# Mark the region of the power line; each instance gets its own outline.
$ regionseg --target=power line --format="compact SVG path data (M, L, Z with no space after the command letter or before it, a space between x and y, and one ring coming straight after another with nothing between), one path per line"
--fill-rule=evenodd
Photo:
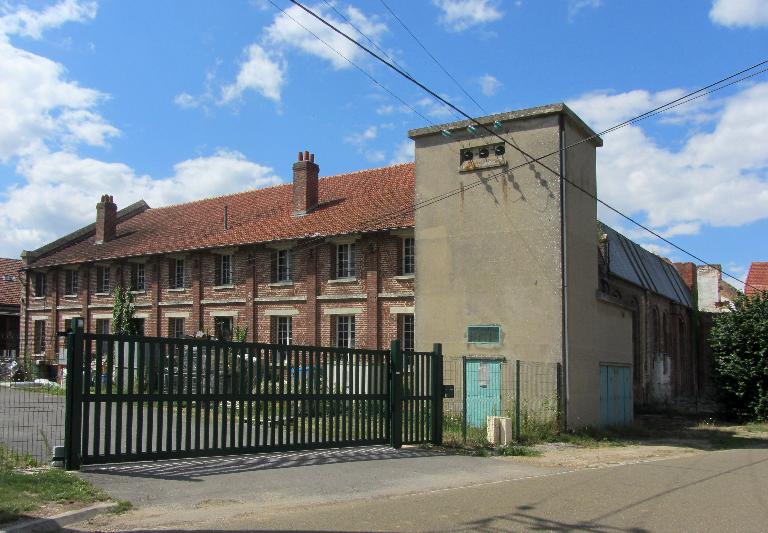
M381 3L406 31L417 43L422 49L454 83L459 88L484 114L488 114L484 108L460 83L426 47L423 43L410 29L403 21L384 0L380 0Z
M324 40L314 32L301 23L279 6L273 0L269 0L270 4L302 28L313 36L331 50L337 54L364 75L398 101L427 122L433 125L435 123L428 118L385 86L374 77Z
M592 199L678 250L702 263L717 268L701 258L679 246L643 224L609 204L560 173L542 163L539 158L535 159L526 152L483 124L431 89L357 41L312 11L296 0L288 0L303 10L329 28L354 44L435 98L487 132L519 152L525 157L529 159L531 164L535 162ZM717 82L712 85L717 85L723 81L753 69L768 62L767 60ZM721 269L717 269L723 274L741 283L745 282ZM672 102L679 102L679 98Z

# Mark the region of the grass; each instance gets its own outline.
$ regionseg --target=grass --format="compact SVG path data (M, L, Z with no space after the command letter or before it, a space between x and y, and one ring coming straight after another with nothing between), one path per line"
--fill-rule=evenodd
M513 444L510 444L506 446L499 449L499 454L505 456L513 456L534 457L541 456L542 452L528 446L517 445Z
M76 475L55 469L38 469L34 470L24 469L37 464L32 458L20 456L0 447L0 512L0 523L10 522L24 517L25 513L29 513L51 503L91 503L108 499L104 493Z

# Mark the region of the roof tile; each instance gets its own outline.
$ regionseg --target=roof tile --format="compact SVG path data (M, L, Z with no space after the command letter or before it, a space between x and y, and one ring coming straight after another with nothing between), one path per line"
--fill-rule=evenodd
M752 296L756 295L758 291L768 291L768 262L752 262L748 273L745 285L745 294L748 296Z

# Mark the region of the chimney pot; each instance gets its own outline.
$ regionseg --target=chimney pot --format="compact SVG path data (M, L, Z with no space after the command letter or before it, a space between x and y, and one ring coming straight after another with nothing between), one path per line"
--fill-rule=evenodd
M310 155L310 161L313 162L314 162L314 155L312 152Z
M299 151L298 154L298 161L302 161L304 160L303 153L304 152Z
M305 161L309 161L309 153L308 151L304 151L304 159Z

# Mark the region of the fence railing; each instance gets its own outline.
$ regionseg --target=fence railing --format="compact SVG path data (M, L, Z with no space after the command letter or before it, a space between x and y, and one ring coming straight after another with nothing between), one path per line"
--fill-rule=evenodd
M434 352L401 352L395 340L390 351L230 342L213 340L135 337L77 332L67 335L67 403L65 461L69 468L78 468L80 464L254 452L387 443L399 448L403 443L439 442L442 404L438 399L442 390L439 344Z

